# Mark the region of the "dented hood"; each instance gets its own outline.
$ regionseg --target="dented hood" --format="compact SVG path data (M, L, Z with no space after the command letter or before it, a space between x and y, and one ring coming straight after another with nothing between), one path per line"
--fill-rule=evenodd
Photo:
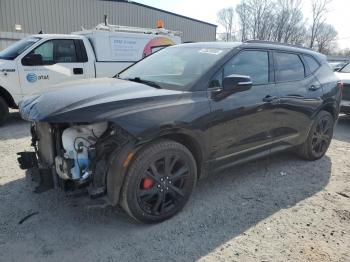
M158 89L144 84L113 78L94 79L82 80L56 85L53 91L38 95L33 95L24 99L19 105L21 115L25 120L32 121L39 121L56 123L69 122L92 122L109 120L119 115L126 114L131 111L142 110L146 108L158 106L163 103L167 103L171 100L179 98L184 92L165 89Z

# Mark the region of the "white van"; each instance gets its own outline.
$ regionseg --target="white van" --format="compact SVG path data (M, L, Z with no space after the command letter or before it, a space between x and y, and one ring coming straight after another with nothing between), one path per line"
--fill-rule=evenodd
M48 34L39 34L28 37L12 45L0 52L0 125L5 122L10 108L17 108L18 102L26 95L43 92L55 84L82 78L112 77L122 70L146 56L164 47L181 43L180 33L163 29L164 28L151 29L101 24L92 30L85 30L66 35Z

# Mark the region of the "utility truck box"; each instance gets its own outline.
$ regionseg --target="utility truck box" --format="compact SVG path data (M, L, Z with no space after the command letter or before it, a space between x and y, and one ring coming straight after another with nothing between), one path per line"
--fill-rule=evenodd
M0 52L0 125L6 121L10 108L16 108L20 100L27 95L46 91L56 84L84 78L112 77L127 67L162 48L172 45L181 43L180 33L162 28L152 29L102 24L91 30L84 30L70 34L39 34L28 37L12 45Z

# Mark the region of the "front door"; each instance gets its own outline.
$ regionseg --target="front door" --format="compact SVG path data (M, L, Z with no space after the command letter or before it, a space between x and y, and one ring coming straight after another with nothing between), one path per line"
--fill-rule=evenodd
M271 141L270 136L270 132L274 127L274 109L275 105L278 101L274 87L270 67L270 55L268 51L262 50L243 50L232 58L213 78L209 92L212 118L211 124L212 152L211 159L218 165L225 165L225 161L229 163L245 154L250 154L254 151L257 152L267 150ZM252 80L253 84L252 88L243 92L235 93L227 97L220 100L215 99L215 93L220 89L223 78L233 74L250 76Z
M48 89L52 85L68 81L85 78L84 69L84 64L76 45L76 40L72 39L55 39L53 40L49 40L37 47L28 54L25 55L35 54L41 59L29 65L25 63L25 58L18 61L18 66L21 86L23 95L26 95L34 93L40 93Z

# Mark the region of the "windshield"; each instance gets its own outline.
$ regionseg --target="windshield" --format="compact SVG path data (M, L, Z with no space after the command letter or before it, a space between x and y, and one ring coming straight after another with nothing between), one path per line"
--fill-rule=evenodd
M119 78L133 80L137 79L143 82L147 81L152 82L160 88L182 90L186 90L202 76L231 49L209 48L202 48L183 45L165 48L144 59L122 72L119 76Z
M340 72L345 73L350 73L350 63L349 63L341 69Z
M31 46L37 42L42 38L38 37L30 37L19 41L0 52L0 59L10 60L14 60L16 57L22 53Z

